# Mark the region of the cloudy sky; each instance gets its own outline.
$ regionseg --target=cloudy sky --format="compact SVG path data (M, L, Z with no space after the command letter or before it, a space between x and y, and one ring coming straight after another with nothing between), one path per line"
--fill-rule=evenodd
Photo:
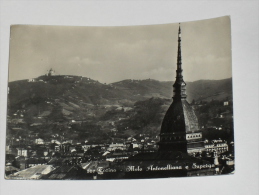
M76 75L89 77L104 83L109 83L119 81L125 79L145 79L149 78L164 81L170 81L174 80L175 76L177 52L177 36L179 24L166 24L139 26L105 27L47 26L17 25L11 27L9 71L9 81L35 78L46 73L48 69L53 68L58 75ZM220 18L191 22L187 22L181 23L182 35L182 51L183 73L185 81L193 81L201 79L222 79L231 77L231 42L230 21L229 17L220 17Z

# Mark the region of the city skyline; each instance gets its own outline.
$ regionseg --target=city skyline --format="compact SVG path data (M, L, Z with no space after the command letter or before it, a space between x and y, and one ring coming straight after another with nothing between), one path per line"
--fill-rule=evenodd
M55 69L57 75L75 75L89 77L97 80L103 83L110 83L126 79L146 79L150 78L162 81L174 81L176 62L177 40L175 39L179 24L174 24L149 25L143 26L99 27L46 26L30 25L15 25L11 27L10 51L9 66L9 81L22 80L24 79L35 78L46 73L51 68ZM230 20L227 16L218 18L198 21L181 23L182 33L182 38L183 75L187 82L203 79L218 80L232 77L231 55Z

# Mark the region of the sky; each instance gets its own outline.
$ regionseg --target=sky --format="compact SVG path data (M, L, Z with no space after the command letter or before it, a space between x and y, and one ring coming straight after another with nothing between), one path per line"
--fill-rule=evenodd
M54 69L57 75L73 75L89 77L103 83L110 83L120 81L126 79L155 79L161 81L174 81L177 59L178 22L173 24L163 24L139 26L101 27L55 26L33 25L11 25L9 65L9 81L11 81L34 78L45 74L50 68ZM194 81L202 79L206 79L215 80L229 78L232 76L231 60L231 41L230 18L228 16L219 18L181 23L182 37L182 62L184 81Z

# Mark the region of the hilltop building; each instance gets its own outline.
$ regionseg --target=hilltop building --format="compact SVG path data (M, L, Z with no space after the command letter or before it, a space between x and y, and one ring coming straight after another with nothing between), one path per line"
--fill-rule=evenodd
M47 76L54 76L55 75L55 71L51 68L51 69L47 71Z
M28 82L35 82L35 79L33 78L29 79L28 78Z

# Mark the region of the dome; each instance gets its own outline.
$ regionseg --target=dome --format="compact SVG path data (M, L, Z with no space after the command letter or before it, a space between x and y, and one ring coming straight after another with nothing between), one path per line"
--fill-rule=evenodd
M161 134L166 133L186 133L191 132L198 131L198 120L196 116L194 111L188 102L185 99L183 100L174 101L169 108L166 113L163 120L161 128Z

